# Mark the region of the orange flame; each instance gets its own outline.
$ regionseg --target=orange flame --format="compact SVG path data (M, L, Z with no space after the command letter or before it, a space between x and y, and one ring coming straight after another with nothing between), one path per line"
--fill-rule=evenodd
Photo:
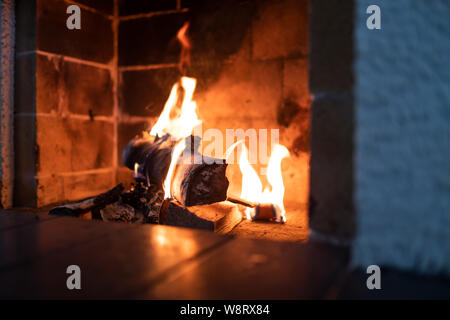
M272 204L275 208L276 212L280 215L279 219L283 222L286 222L285 211L283 200L285 190L281 172L281 160L290 155L286 147L277 144L273 148L272 153L267 168L267 178L271 187L270 189L266 187L262 193L262 184L258 175L249 162L248 157L248 151L244 144L243 146L239 160L239 165L242 175L242 181L241 198L251 202L262 204ZM247 208L245 212L247 219L251 219L255 209Z
M185 23L182 27L178 32L177 34L177 38L181 44L182 47L180 57L179 65L179 69L182 74L185 74L185 68L189 67L190 65L191 56L190 55L190 51L192 46L187 34L190 24L189 22L185 22Z
M247 149L244 144L242 147L241 154L239 160L239 167L241 171L242 175L242 181L241 198L251 202L259 203L262 199L261 200L262 190L262 184L258 176L258 175L249 162L248 157L248 153ZM246 208L246 217L250 220L251 218L252 208Z
M168 99L158 120L149 133L154 136L162 136L169 133L173 139L178 140L186 137L190 135L195 127L201 123L197 115L196 110L197 106L195 101L193 101L193 96L197 81L193 78L182 76L180 80L173 85ZM180 72L184 75L184 67L190 65L190 51L192 46L187 34L190 24L187 20L177 33L177 38L181 45L182 49L180 57L179 66ZM180 100L180 91L184 92L182 99L181 106L179 106Z
M192 100L196 85L196 79L187 77L182 77L179 83L178 82L174 84L168 99L158 120L149 133L154 136L162 136L167 133L177 140L184 138L190 135L195 127L201 123L201 122L198 118L196 111L197 105L195 101ZM181 108L177 109L177 106L179 98L179 84L184 90L184 96L181 104ZM175 113L174 117L170 116Z
M170 134L171 138L175 141L179 141L172 150L171 161L168 171L163 184L165 196L165 199L171 198L171 185L174 172L179 159L186 146L185 138L191 135L195 127L201 123L196 112L197 105L193 98L196 85L196 79L184 76L178 82L173 85L170 94L160 115L156 123L150 130L150 135L161 137L166 134ZM183 67L190 64L190 53L191 45L187 35L187 31L189 27L189 22L186 22L178 32L177 37L182 46L182 49L179 66L181 72L183 73ZM179 100L182 93L182 101Z
M178 160L186 147L186 144L184 139L180 140L175 146L172 151L171 162L163 185L164 187L164 199L168 199L172 197L171 192L172 177L176 166L178 162Z
M281 220L286 223L285 210L283 201L285 190L281 172L281 162L284 158L289 156L289 150L284 146L278 144L274 146L267 168L267 178L271 188L270 192L268 188L266 188L263 193L262 200L272 204L275 206L277 213L279 210L281 219Z

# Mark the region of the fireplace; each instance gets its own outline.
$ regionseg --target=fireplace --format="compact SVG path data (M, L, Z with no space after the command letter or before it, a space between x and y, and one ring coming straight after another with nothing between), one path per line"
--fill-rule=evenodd
M442 60L448 50L448 5L442 1L406 6L405 1L275 0L174 0L164 1L86 0L5 0L0 3L1 32L0 97L0 217L3 289L0 296L65 296L76 291L60 293L66 281L63 270L76 262L98 287L83 286L83 295L130 297L130 291L152 297L264 298L333 297L356 291L356 296L376 296L381 271L384 294L403 288L389 268L434 275L449 275L448 242L448 156L448 62ZM131 281L114 293L114 281L122 283ZM192 229L202 229L232 236L224 236ZM349 274L349 265L359 268Z
M323 95L336 91L329 86L321 87L328 79L322 79L324 65L329 65L331 71L343 72L323 52L329 50L323 26L327 16L321 1L274 0L254 1L235 0L223 2L207 1L95 1L38 0L16 2L17 37L15 67L15 104L14 131L15 161L14 206L41 207L74 202L101 194L122 182L128 190L135 181L138 169L123 162L122 151L135 136L151 130L157 122L174 86L184 77L196 81L192 98L202 127L196 133L201 139L200 153L222 159L232 143L242 138L249 152L250 167L260 181L259 190L271 185L267 172L271 152L277 143L287 150L280 160L285 212L275 220L289 221L283 226L264 223L241 223L231 233L288 240L306 240L309 233L308 219L312 216L317 221L318 231L348 238L352 235L352 209L344 219L329 212L336 195L351 187L351 182L345 178L336 185L336 192L324 191L321 179L327 164L322 163L320 151L322 141L333 141L334 132L320 133L316 160L322 170L315 171L310 155L311 102L322 104ZM241 201L243 176L239 155L233 153L227 171L229 198ZM70 29L65 26L70 13L65 11L72 4L80 8L80 29ZM319 178L310 182L310 172ZM313 194L316 186L320 186L318 195ZM351 7L342 9L348 16ZM327 120L318 114L319 122ZM318 19L311 23L314 12ZM345 44L350 34L346 31ZM343 85L338 81L332 85Z
M227 148L240 137L269 149L274 141L286 146L291 156L283 162L282 174L285 186L286 215L290 223L304 228L302 238L307 233L306 214L309 180L309 114L310 96L308 86L308 1L229 1L223 4L207 1L138 2L114 1L77 2L52 0L17 3L18 37L16 60L16 107L15 114L16 178L14 197L16 206L41 206L78 200L96 195L109 189L120 182L133 182L133 171L125 167L121 160L122 150L133 137L144 130L148 130L156 123L173 86L183 74L197 81L194 97L199 117L202 121L203 141L208 138L208 129L214 129L224 137L233 129L231 139L213 151L213 156L223 157ZM186 22L190 24L188 30L190 63L179 69L182 46L176 35ZM81 9L81 29L64 28L68 15L65 10L72 3ZM265 173L256 149L249 153L256 172L262 177ZM239 176L234 172L235 179L230 182L229 193L239 194L241 185ZM36 32L29 26L36 23Z

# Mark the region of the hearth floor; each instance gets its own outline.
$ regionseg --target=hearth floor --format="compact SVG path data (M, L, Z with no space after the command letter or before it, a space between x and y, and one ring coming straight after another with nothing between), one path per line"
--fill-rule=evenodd
M348 249L335 247L326 244L314 242L301 243L248 239L202 231L155 225L133 225L118 223L109 223L64 217L49 216L46 212L15 211L0 211L0 298L29 298L92 299L96 298L149 299L307 299L343 297L372 297L361 286L366 283L352 273L348 274ZM67 290L66 283L68 275L66 271L69 265L78 265L81 270L81 290ZM399 276L391 276L392 282L383 286L399 289ZM440 284L440 292L450 292L449 288ZM416 283L408 278L408 291ZM431 280L419 278L419 283L429 284ZM437 281L427 288L435 291Z
M228 234L240 237L254 239L263 239L279 241L291 241L304 242L308 241L309 231L307 213L307 208L305 204L291 203L286 203L286 213L287 223L281 224L266 222L254 222L246 220L243 220Z

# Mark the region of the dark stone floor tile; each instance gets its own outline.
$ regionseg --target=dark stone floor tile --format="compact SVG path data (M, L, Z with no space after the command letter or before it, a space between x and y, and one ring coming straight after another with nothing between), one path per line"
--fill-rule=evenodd
M50 219L34 224L28 224L18 228L14 228L6 230L0 233L0 272L6 269L15 267L19 265L28 263L49 253L60 250L67 250L69 247L100 238L109 233L115 233L119 230L128 227L124 224L109 224L93 221L63 217L65 218Z
M0 213L0 232L12 228L17 228L25 225L38 223L38 222L56 218L55 216L50 216L45 212L27 212L12 210L2 210Z
M60 250L33 260L26 264L0 272L0 298L15 298L22 299L35 298L82 299L115 298L128 299L133 297L134 293L165 279L169 275L183 268L184 262L197 256L200 252L213 248L227 239L211 233L161 226L139 226L123 228L112 227L125 224L99 223L78 224L76 219L69 220L65 219L66 228L70 223L75 229L91 229L88 235L82 235L80 230L78 235L73 232L65 232L66 237L58 236L52 240L59 242L67 242L64 247L60 246ZM67 290L66 281L69 276L66 272L68 265L78 265L81 270L81 290ZM41 232L36 242L43 238L50 237L51 231ZM83 241L94 233L97 239L90 241ZM104 234L105 229L110 229L108 235Z
M140 294L137 298L164 299L314 299L321 298L336 274L346 266L347 258L347 250L316 243L298 244L256 240L236 239L211 253L208 257L193 262L191 266L179 270L178 274L174 275L166 281Z
M30 299L34 298L83 299L117 298L124 299L142 298L179 299L301 299L322 298L330 286L346 268L348 259L348 250L314 242L304 244L235 238L202 231L152 225L142 226L117 223L108 223L61 217L57 219L49 219L5 230L0 233L0 298ZM66 284L69 275L66 271L71 264L81 267L81 290L68 290Z

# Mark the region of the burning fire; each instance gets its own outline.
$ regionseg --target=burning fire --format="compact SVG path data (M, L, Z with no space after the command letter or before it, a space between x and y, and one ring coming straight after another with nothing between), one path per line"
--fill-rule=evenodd
M163 184L165 194L163 198L168 199L172 197L171 190L172 178L180 158L186 147L185 138L191 135L195 127L201 124L196 111L197 105L193 98L197 80L183 75L178 82L174 84L161 114L156 123L150 130L150 136L161 137L168 134L177 142L172 151L171 162ZM241 198L256 204L267 204L271 205L276 215L276 221L286 222L283 200L285 191L281 172L281 161L290 154L286 147L277 144L273 148L267 168L267 179L271 188L266 187L263 192L263 185L258 175L250 163L248 151L243 141L239 141L227 150L227 158L236 146L242 144L239 165L242 175L242 181ZM180 58L179 67L182 74L185 66L189 65L191 44L187 36L187 31L190 23L186 23L178 32L177 37L182 46L182 53ZM253 219L255 215L255 208L246 208L246 219ZM139 176L139 165L135 164L135 176Z
M189 27L189 22L186 22L178 32L177 34L177 38L180 43L182 48L180 57L179 66L178 66L180 71L184 74L185 68L185 67L190 65L190 53L192 46L187 34Z
M172 178L176 165L186 146L185 138L191 135L195 127L201 124L196 111L197 105L193 98L193 96L197 82L195 78L183 76L178 82L173 85L168 99L156 123L150 131L150 135L161 137L168 133L174 141L178 141L176 145L172 150L171 161L167 175L164 181L165 200L171 197L171 188ZM182 51L179 64L180 73L184 73L184 67L190 65L190 54L191 44L187 36L187 32L189 27L189 22L186 22L178 32L177 38L182 47Z
M201 123L197 115L196 110L197 105L193 98L196 82L195 78L182 77L179 82L174 84L168 99L158 120L151 130L150 135L161 137L166 134L170 134L178 142L173 149L171 157L171 161L167 175L164 181L164 185L165 199L171 198L171 186L173 174L179 159L186 147L185 138L191 135L195 127ZM262 183L258 175L250 163L247 149L244 144L242 147L239 162L239 167L242 174L242 188L240 197L245 200L255 203L262 204L272 204L276 214L276 220L286 222L283 200L285 191L281 173L281 161L289 155L287 148L278 144L273 147L272 153L267 168L267 179L271 187L263 189ZM252 219L254 215L254 208L246 208L245 212L247 219ZM228 156L234 148L244 141L237 141L227 152ZM135 164L135 175L138 176L139 165ZM184 94L180 104L180 91L184 91Z
M280 215L282 222L286 222L285 211L283 200L285 191L284 185L281 172L281 161L285 158L289 156L289 150L284 146L278 144L274 146L267 168L267 177L268 181L271 186L271 191L267 187L264 191L262 197L262 203L270 203L275 206L276 211L280 210Z
M196 79L187 77L182 77L179 82L175 83L172 88L169 97L157 122L152 128L150 132L151 135L161 137L165 134L169 134L177 140L190 136L194 128L202 122L198 118L196 111L197 106L196 102L192 100L196 85ZM181 107L177 108L180 103L180 85L184 92L181 104Z
M196 112L197 104L193 100L193 96L196 85L196 79L187 77L181 77L180 81L174 84L168 99L158 120L151 130L150 135L161 137L166 134L170 134L173 140L178 141L172 152L170 166L164 184L165 199L171 198L171 185L173 173L179 158L186 147L185 138L191 135L194 128L201 123ZM180 108L180 85L184 92Z
M241 171L242 175L242 181L241 198L248 201L256 203L260 203L262 194L262 184L256 172L251 165L248 159L248 153L247 149L244 144L241 150L241 154L239 160L239 167ZM246 208L245 211L247 219L250 220L251 218L252 208Z
M285 211L283 200L285 190L281 172L281 161L289 155L287 148L278 144L273 147L271 156L267 168L267 179L272 189L266 188L262 192L262 184L258 175L249 162L247 148L243 144L239 161L239 165L242 175L242 181L241 198L254 203L263 204L272 204L277 215L276 219L282 222L286 222ZM246 208L245 212L247 219L253 219L255 208Z

